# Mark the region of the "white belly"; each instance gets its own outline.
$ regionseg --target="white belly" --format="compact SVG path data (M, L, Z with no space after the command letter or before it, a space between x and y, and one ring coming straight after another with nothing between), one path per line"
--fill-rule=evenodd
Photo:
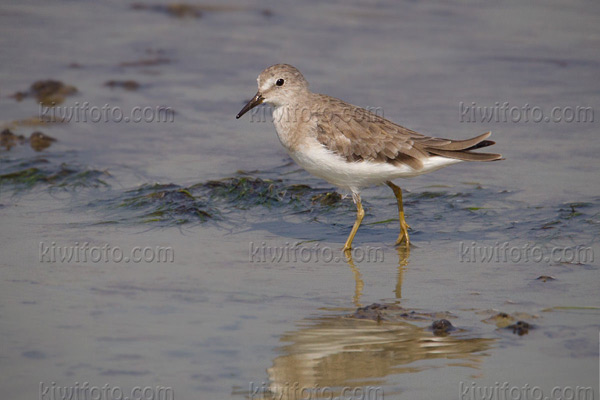
M323 179L336 186L355 192L360 192L361 188L380 184L398 178L407 178L416 176L439 169L446 166L460 162L460 160L450 159L443 157L435 156L425 160L423 168L419 170L415 170L407 165L395 166L389 163L365 161L348 162L343 158L328 150L323 146L315 141L314 145L304 146L296 151L289 151L290 156L302 167L312 174Z

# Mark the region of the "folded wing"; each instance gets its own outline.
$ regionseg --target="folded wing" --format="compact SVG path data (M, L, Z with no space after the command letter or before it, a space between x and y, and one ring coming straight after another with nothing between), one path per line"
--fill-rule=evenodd
M472 152L473 150L493 145L495 142L486 139L492 134L488 132L473 138L464 140L453 140L426 136L391 122L367 110L324 95L318 95L322 97L318 104L329 104L323 110L313 110L313 115L317 117L317 140L330 150L340 155L350 161L357 161L366 160L376 162L385 162L397 165L405 164L419 171L423 166L423 161L433 155L466 161L492 161L503 159L500 154Z

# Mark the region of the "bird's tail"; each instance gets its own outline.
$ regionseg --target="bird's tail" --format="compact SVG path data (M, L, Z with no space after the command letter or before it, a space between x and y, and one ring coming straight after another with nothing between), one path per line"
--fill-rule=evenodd
M426 147L426 151L432 154L448 158L456 159L464 161L494 161L503 159L500 154L490 153L482 153L472 152L472 150L490 146L495 144L495 142L490 140L486 140L491 134L491 131L470 139L457 141L448 141L450 142L437 145L433 143Z

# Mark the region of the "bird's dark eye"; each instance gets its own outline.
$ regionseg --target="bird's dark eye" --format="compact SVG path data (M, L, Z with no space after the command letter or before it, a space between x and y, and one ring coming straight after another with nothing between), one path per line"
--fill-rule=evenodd
M281 79L281 78L277 80L276 83L277 86L282 86L284 83L284 79Z

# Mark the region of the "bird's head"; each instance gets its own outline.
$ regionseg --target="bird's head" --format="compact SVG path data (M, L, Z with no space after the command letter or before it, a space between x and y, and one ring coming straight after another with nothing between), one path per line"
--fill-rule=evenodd
M308 92L308 83L299 70L292 66L287 64L277 64L267 68L261 72L257 79L258 87L258 91L255 95L242 109L235 118L239 118L244 114L261 103L265 102L273 105L276 107L288 104L293 104L301 96Z

